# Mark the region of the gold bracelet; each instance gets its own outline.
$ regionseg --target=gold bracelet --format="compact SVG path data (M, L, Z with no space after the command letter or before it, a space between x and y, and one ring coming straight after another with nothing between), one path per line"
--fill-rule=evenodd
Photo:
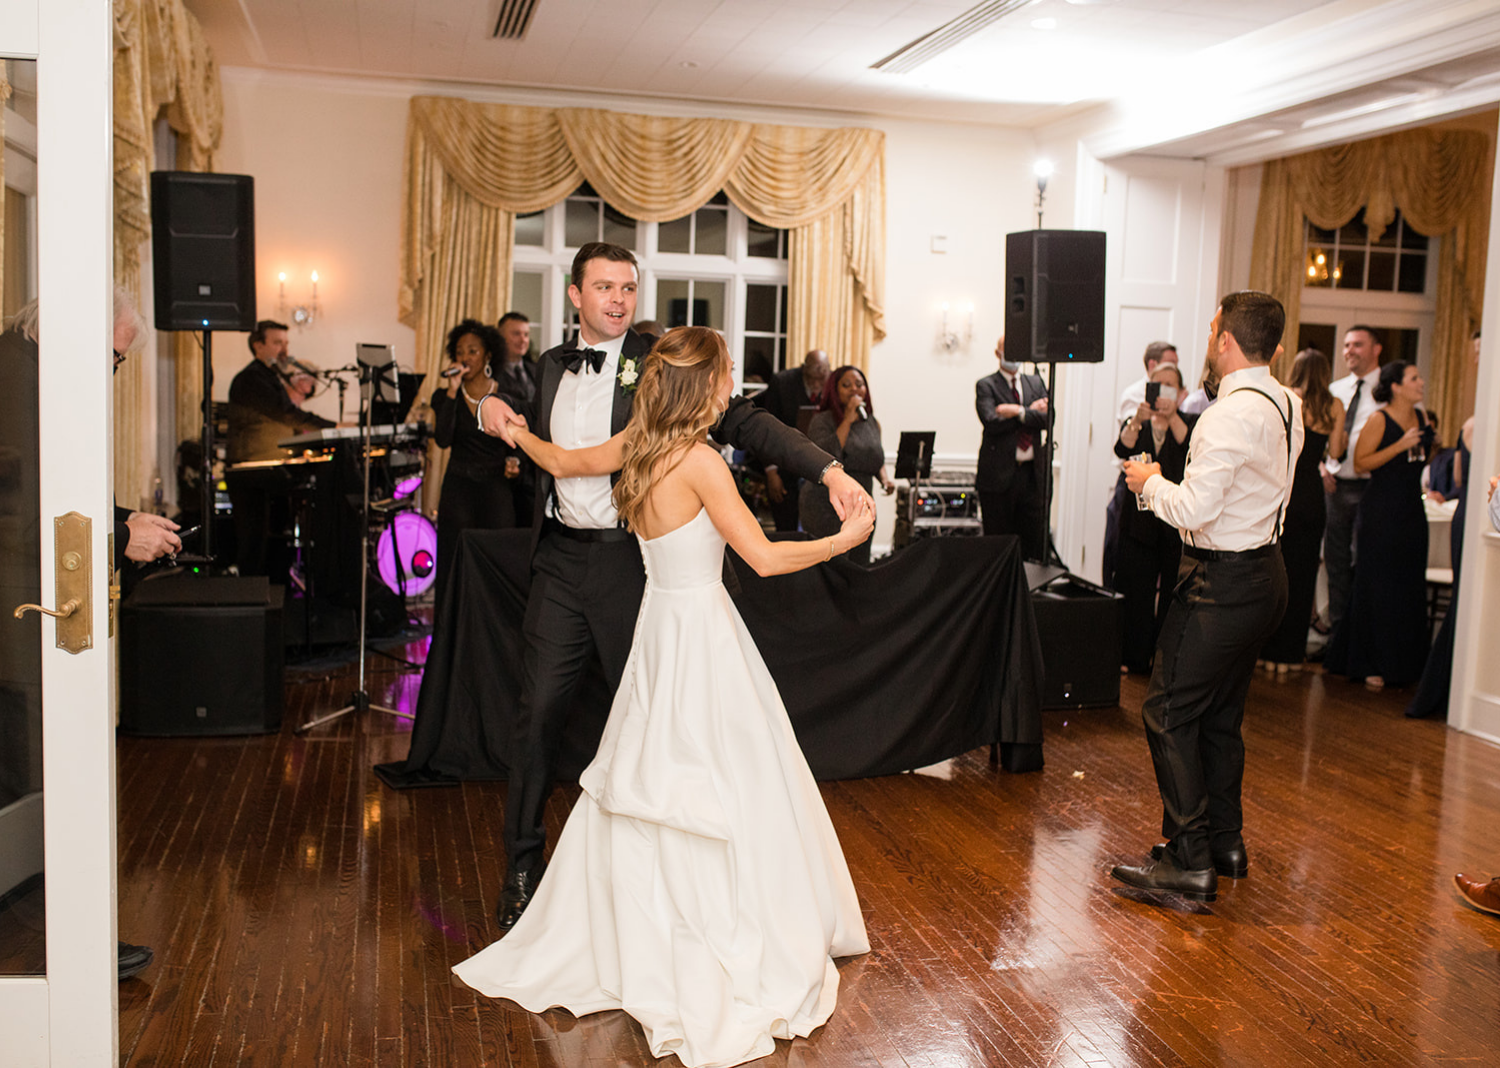
M830 536L828 540L828 552L824 562L830 561L834 553L834 537Z

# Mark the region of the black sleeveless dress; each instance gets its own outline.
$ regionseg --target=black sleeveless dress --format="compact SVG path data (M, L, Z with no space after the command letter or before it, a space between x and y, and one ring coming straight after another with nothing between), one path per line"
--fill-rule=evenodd
M1355 525L1355 575L1349 608L1332 637L1325 663L1327 670L1357 680L1379 675L1390 686L1410 685L1421 677L1429 646L1426 613L1426 574L1428 527L1422 502L1421 475L1424 464L1401 454L1373 471L1359 507ZM1396 442L1405 431L1380 409L1384 427L1379 446L1383 450Z
M1288 502L1280 545L1288 580L1288 604L1281 623L1261 652L1261 659L1281 663L1299 664L1304 662L1326 519L1326 507L1320 467L1329 435L1306 429L1304 445L1296 465L1292 492Z
M1455 622L1457 617L1462 555L1462 537L1470 489L1473 484L1470 474L1472 456L1461 436L1458 444L1463 481L1450 528L1450 549L1453 579L1450 603L1438 630L1416 692L1405 713L1408 718L1422 718L1446 716L1450 696Z

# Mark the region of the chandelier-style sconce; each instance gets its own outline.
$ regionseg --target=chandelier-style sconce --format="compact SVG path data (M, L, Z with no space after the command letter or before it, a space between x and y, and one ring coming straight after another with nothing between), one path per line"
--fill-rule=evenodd
M1036 182L1037 194L1036 199L1037 221L1037 228L1042 229L1045 195L1048 181L1054 172L1054 166L1050 160L1040 159L1034 163L1033 172Z
M946 301L941 304L941 316L939 338L939 344L946 352L952 352L971 341L973 333L974 305L969 303L961 322L954 322L955 316L950 316L950 304Z
M1321 248L1313 248L1308 250L1306 269L1307 284L1318 285L1336 285L1342 276L1341 263L1330 264L1326 252Z
M313 270L310 277L311 283L310 299L306 302L289 306L286 292L287 276L286 272L279 272L279 289L278 312L281 318L300 328L311 326L321 313L318 295L319 272Z

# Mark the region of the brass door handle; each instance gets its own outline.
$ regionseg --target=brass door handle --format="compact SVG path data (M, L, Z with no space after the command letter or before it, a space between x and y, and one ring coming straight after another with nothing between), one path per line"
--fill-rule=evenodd
M81 602L77 597L65 602L60 609L54 610L35 604L24 604L17 607L13 612L15 619L21 619L27 611L35 611L52 617L61 619L70 617L79 607Z

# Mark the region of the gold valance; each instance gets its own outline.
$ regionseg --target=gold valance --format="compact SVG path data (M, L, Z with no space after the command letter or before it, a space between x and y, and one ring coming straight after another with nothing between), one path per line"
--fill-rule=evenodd
M1305 279L1304 218L1323 229L1338 229L1363 209L1373 239L1380 237L1399 207L1408 225L1421 234L1440 239L1432 363L1426 406L1438 414L1445 439L1450 439L1473 408L1474 378L1469 340L1482 312L1493 153L1493 140L1470 120L1413 130L1267 162L1264 168L1252 255L1251 286L1275 294L1287 308L1287 348L1294 349L1300 323L1300 300ZM1293 354L1289 351L1278 371L1285 371Z
M883 336L884 134L877 130L782 127L715 119L630 115L595 109L549 109L478 103L443 97L418 97L411 100L407 134L400 318L417 331L417 369L430 373L438 367L444 330L465 315L492 322L508 307L514 214L539 210L562 200L586 179L610 205L641 221L664 221L689 215L722 189L744 213L764 224L791 230L788 352L824 347L836 363L867 364L870 346Z

